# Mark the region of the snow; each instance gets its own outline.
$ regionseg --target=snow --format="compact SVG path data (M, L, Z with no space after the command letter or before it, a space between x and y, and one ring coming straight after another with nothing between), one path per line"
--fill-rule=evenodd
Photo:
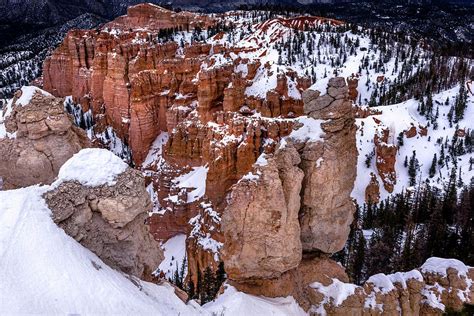
M251 171L243 176L242 177L239 181L239 182L243 180L249 181L256 182L260 179L261 173L261 172L257 170L255 174L251 172Z
M407 288L407 284L406 282L410 279L414 279L419 281L423 281L423 278L421 274L418 270L413 270L408 272L398 272L393 274L387 275L381 273L371 276L367 281L367 283L372 283L376 287L376 291L380 290L381 292L385 294L395 289L394 283L398 283L401 284L403 288Z
M0 192L0 258L0 310L0 314L113 314L196 315L204 312L201 308L191 305L185 305L174 293L173 288L168 285L160 286L133 278L110 268L99 258L67 235L51 219L51 213L41 195L50 188L34 186L22 189Z
M195 189L188 193L187 198L187 203L190 203L200 199L205 195L206 189L206 183L207 173L210 167L203 166L195 167L188 173L180 176L174 179L173 183L177 184L179 188L188 188Z
M320 306L324 305L326 303L332 302L333 306L338 306L351 295L355 294L355 290L359 287L354 284L346 283L342 282L337 279L333 278L332 282L329 286L325 286L318 282L314 282L309 286L324 295L324 299Z
M153 207L152 211L150 212L150 216L153 214L164 214L165 211L166 213L166 209L161 208L161 206L159 200L158 195L154 188L153 183L154 182L150 182L150 183L146 188L146 190L150 197Z
M259 159L257 159L255 164L259 166L266 166L268 163L266 156L266 155L267 154L263 153L257 158Z
M383 273L379 273L370 277L367 281L368 283L372 283L376 287L381 289L383 293L387 293L391 291L395 288L393 284L389 278L384 274Z
M293 297L268 298L249 295L238 291L233 287L227 284L226 283L224 293L218 297L215 301L207 303L202 307L214 315L236 316L247 315L262 315L285 316L289 315L296 316L308 315L298 304Z
M22 93L20 97L16 101L13 105L13 99L8 99L2 110L0 107L0 139L5 138L9 138L11 139L16 138L16 133L10 133L6 131L5 122L6 118L10 115L13 109L14 105L19 106L25 106L30 103L32 98L35 93L40 93L46 96L51 96L51 94L37 87L33 86L23 86L21 89Z
M21 98L18 98L15 104L20 106L24 106L30 103L31 100L33 96L36 92L40 93L46 96L52 96L51 94L37 87L33 86L23 86L21 89L22 93L20 97Z
M180 270L183 262L183 260L186 256L186 234L180 234L171 238L165 242L162 246L164 253L164 260L160 264L157 271L154 273L159 274L159 271L163 271L167 278L173 277L174 273L176 269ZM186 275L187 270L186 268L185 273Z
M314 142L322 140L321 137L325 134L321 127L321 123L325 121L316 119L306 116L301 116L295 120L303 125L298 128L293 130L289 135L281 140L280 144L280 148L284 148L287 144L287 140L291 139L296 141L307 142L305 141Z
M58 178L53 185L57 186L61 183L67 181L77 181L86 186L99 186L105 184L114 185L116 177L127 169L128 165L110 151L104 149L92 148L83 149L77 153L62 166L59 171Z
M434 285L428 285L423 288L422 289L421 293L423 296L422 302L423 304L427 304L432 307L440 310L443 311L445 310L445 306L441 301L441 294L446 290L441 286L436 281Z
M371 179L370 173L374 172L380 185L381 201L391 195L382 185L382 181L377 171L374 158L368 169L365 164L366 157L375 147L373 139L375 134L386 128L390 129L389 145L397 145L397 136L413 126L417 127L417 136L410 138L404 137L404 144L398 150L395 167L396 177L393 194L398 193L409 187L409 179L407 171L403 164L405 157L410 158L414 149L420 164L419 174L422 181L429 179L431 185L441 188L445 182L449 180L448 175L452 167L452 163L446 163L443 168L437 168L437 175L431 180L428 176L433 157L435 153L440 157L440 145L435 142L439 138L451 140L456 128L455 124L449 126L447 115L459 90L459 86L433 95L434 108L439 107L438 129L434 130L432 126L427 127L428 136L419 136L420 126L428 126L426 118L418 113L417 109L419 102L413 99L397 104L370 108L383 113L362 119L357 119L356 123L358 127L356 144L359 152L357 167L357 176L351 196L361 205L365 202L365 190ZM458 171L461 167L463 183L467 184L474 175L474 171L469 171L469 158L474 157L474 153L467 153L458 157ZM464 118L459 123L460 128L472 129L474 120L474 96L469 96ZM449 96L450 102L449 106L443 104ZM374 119L381 121L378 125Z
M429 272L441 275L441 276L446 277L447 275L447 271L449 268L453 268L457 270L459 276L463 276L468 279L468 273L469 267L462 262L456 259L447 259L435 257L430 258L422 265L421 270L423 272Z
M143 169L157 163L160 159L162 155L163 150L163 146L168 142L169 136L167 132L161 132L158 137L157 137L153 143L145 160L142 165Z

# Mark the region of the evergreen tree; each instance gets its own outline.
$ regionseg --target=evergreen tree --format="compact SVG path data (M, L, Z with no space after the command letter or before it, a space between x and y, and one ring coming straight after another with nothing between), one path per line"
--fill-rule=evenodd
M209 266L205 268L203 279L203 284L201 292L201 304L204 304L211 301L215 298L217 292L216 291L216 282L214 274L211 268Z
M416 151L413 151L412 157L410 159L408 169L409 180L409 184L410 186L414 186L416 183L417 169L418 171L419 166L418 159L417 161L416 155Z
M227 278L227 276L224 267L224 262L222 261L220 261L216 273L216 289L215 291L217 294L221 286L225 281Z
M436 153L435 153L433 157L432 163L430 168L429 171L429 177L432 178L435 176L436 172L436 166L438 161Z
M353 282L357 284L361 284L364 279L364 269L365 253L366 243L363 232L359 230L357 235L358 235L354 249L355 253L353 254L352 271L353 271L352 278Z

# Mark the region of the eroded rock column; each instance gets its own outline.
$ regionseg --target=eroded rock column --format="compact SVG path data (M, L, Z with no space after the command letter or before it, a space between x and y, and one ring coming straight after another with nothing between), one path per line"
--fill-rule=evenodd
M306 310L310 307L312 299L308 286L314 282L330 283L332 278L347 282L347 275L337 263L329 259L329 255L342 249L348 236L355 208L350 196L356 175L357 152L355 134L356 130L354 116L347 86L343 78L330 79L326 95L316 91L306 91L303 96L307 116L296 119L294 131L281 142L279 147L273 155L267 155L255 165L253 171L233 186L227 200L228 204L223 214L221 223L225 241L222 255L231 284L248 293L269 296L282 296L293 295ZM325 266L322 274L314 273Z
M321 124L323 132L322 141L314 142L306 142L301 152L301 167L305 174L302 193L302 206L300 212L301 240L304 251L321 251L325 253L333 253L342 250L349 233L355 207L350 196L356 176L357 153L356 142L356 126L351 101L348 97L348 89L344 78L334 78L329 81L327 94L321 96L315 91L307 90L303 95L305 114L315 119L324 120Z

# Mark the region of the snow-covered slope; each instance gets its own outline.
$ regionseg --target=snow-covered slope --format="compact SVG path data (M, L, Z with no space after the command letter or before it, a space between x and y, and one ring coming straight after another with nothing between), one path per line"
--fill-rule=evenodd
M42 194L64 181L76 180L88 185L97 185L109 183L124 168L124 163L110 152L102 149L85 149L74 156L61 168L58 180L51 186L35 186L9 191L0 191L0 315L23 314L71 314L122 315L126 314L143 315L211 315L225 311L225 315L241 315L244 310L252 315L258 314L289 315L303 315L302 311L292 298L271 299L261 298L241 293L232 288L228 288L223 296L214 302L202 307L193 301L187 304L183 303L174 293L174 288L166 283L159 285L143 281L112 269L99 258L70 237L54 223ZM175 243L173 238L164 246L175 260L184 256L184 240L178 236ZM162 265L169 265L172 261L169 255ZM177 248L181 248L181 253L174 252ZM87 168L93 160L93 168Z
M397 178L393 193L397 193L409 187L408 169L404 166L405 156L409 160L415 150L419 163L419 167L417 182L429 180L430 184L441 188L449 179L449 175L454 164L447 161L441 168L438 164L434 178L429 178L429 171L435 153L440 158L442 144L451 143L453 136L459 128L467 132L474 129L474 97L468 93L467 105L464 117L457 123L449 124L448 115L459 91L459 86L452 89L433 95L434 112L439 109L436 129L426 118L417 111L421 101L411 99L403 103L371 108L375 111L382 113L357 120L358 129L357 136L357 145L359 152L357 177L352 195L360 205L364 203L365 190L370 181L370 172L376 174L380 184L383 182L377 172L375 158L371 160L369 168L366 164L366 158L374 149L374 135L384 129L389 129L390 133L389 142L398 147L397 136L413 127L417 130L416 135L410 139L405 135L403 139L403 145L399 146L397 154L395 167ZM461 171L461 177L464 184L469 184L470 180L474 175L474 171L470 167L470 158L474 159L474 153L467 153L457 157L457 172ZM381 198L384 199L390 195L381 184ZM427 128L427 135L422 137L419 133L421 125ZM445 155L448 156L448 151L445 147ZM449 104L445 103L449 97Z
M0 191L0 288L0 314L143 314L166 315L174 314L191 315L202 313L201 309L193 305L186 305L175 295L173 287L165 285L160 286L139 280L111 269L94 254L80 245L55 224L51 218L51 213L42 197L43 193L49 190L50 186L34 186L10 191ZM106 150L96 149L87 149L74 156L61 170L61 177L55 184L65 180L90 178L86 183L96 185L106 183L110 180L110 174L117 174L116 167L124 163L120 159ZM82 158L94 158L94 163L101 168L104 172L89 172L81 167L81 176L69 167L74 166L87 166L91 160Z
M249 295L238 291L233 287L229 285L225 285L225 290L223 294L219 296L215 301L206 304L203 307L214 315L265 315L282 316L286 315L299 316L307 315L307 314L292 297L282 298L266 298Z

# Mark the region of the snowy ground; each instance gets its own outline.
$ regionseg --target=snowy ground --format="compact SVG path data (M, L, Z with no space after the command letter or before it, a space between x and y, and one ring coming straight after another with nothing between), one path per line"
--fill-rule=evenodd
M173 288L169 286L159 286L131 278L108 267L96 256L64 233L51 219L49 210L40 196L45 188L32 187L24 189L0 192L0 200L5 201L0 208L0 252L1 256L0 271L0 314L118 314L191 315L201 313L200 308L186 305L175 296Z
M82 182L86 185L98 185L108 183L114 179L124 164L121 159L102 149L87 149L78 153L61 168L59 179L51 186L36 186L10 191L0 191L0 315L25 314L69 314L122 315L126 314L141 315L212 315L224 311L223 315L240 315L244 312L249 315L305 315L292 298L267 299L241 293L230 287L216 301L201 307L192 301L186 305L174 293L174 289L168 285L158 285L142 281L109 268L101 259L78 243L55 224L51 218L51 213L41 195L61 182L74 179ZM184 236L177 236L165 244L165 260L159 267L170 265L174 262L181 262L184 255ZM92 158L95 165L89 170L85 167L90 165Z
M375 107L374 110L383 111L380 115L370 116L364 119L358 119L357 146L359 152L357 177L352 195L360 204L364 204L365 189L370 181L370 171L374 172L379 180L381 192L381 198L384 199L390 195L383 187L381 178L377 174L374 157L368 170L365 164L366 157L374 148L374 136L376 132L386 128L390 130L390 143L397 145L397 136L414 125L419 132L419 125L428 126L426 118L418 113L417 109L419 102L413 99L402 103L388 106ZM419 179L424 180L428 179L429 172L434 154L439 158L441 145L436 143L438 138L442 138L443 144L447 139L449 144L456 130L456 124L450 127L447 117L449 111L455 100L459 87L455 88L433 95L434 107L439 109L438 129L434 130L433 126L429 126L427 136L422 136L418 134L412 138L404 137L404 145L400 147L397 154L395 167L397 175L397 182L394 189L395 194L409 187L408 171L404 164L405 157L411 158L414 149L420 164ZM469 96L467 108L463 119L458 124L460 129L474 129L474 96ZM469 159L474 157L474 153L459 156L457 172L461 168L463 182L467 185L474 174L474 170L469 171ZM449 180L448 175L452 168L453 163L447 163L443 168L438 167L436 176L430 180L430 184L440 187ZM448 96L450 101L449 105L444 105ZM377 124L374 119L380 120L382 124ZM444 149L447 156L449 151Z
M180 271L183 261L186 256L186 235L181 234L171 238L162 245L162 248L164 252L164 259L159 266L157 273L163 271L165 274L167 279L172 278L176 270ZM185 273L184 278L186 275L187 269L185 269Z

